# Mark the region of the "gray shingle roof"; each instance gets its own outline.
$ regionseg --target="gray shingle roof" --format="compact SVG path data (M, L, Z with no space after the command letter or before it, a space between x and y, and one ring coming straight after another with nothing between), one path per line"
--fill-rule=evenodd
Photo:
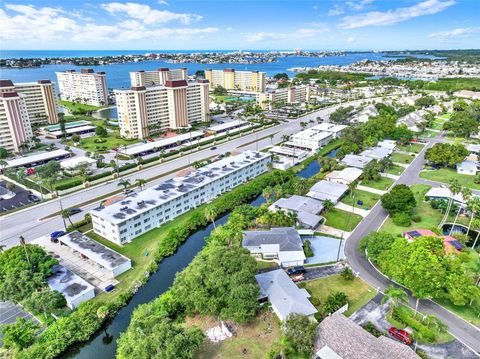
M244 247L258 247L265 244L279 244L280 251L303 251L302 241L298 233L295 229L288 227L287 228L282 227L278 228L273 228L267 231L244 231L242 245Z
M307 195L316 199L323 201L329 199L335 204L340 198L348 189L347 185L330 181L321 180L312 187Z
M352 321L341 314L334 314L324 319L317 328L317 334L315 340L315 353L324 347L327 346L344 359L410 359L417 359L419 358L410 347L383 336L377 338Z
M261 297L268 297L270 302L282 321L283 320L287 319L288 315L295 313L302 314L309 316L316 313L317 309L312 305L308 299L310 296L306 290L298 288L297 286L281 268L273 271L262 273L255 276L260 288Z
M291 197L286 198L282 198L275 202L273 205L280 208L298 212L303 211L308 212L312 214L318 214L322 211L324 207L322 202L318 200L312 198L301 196L296 195L292 195Z

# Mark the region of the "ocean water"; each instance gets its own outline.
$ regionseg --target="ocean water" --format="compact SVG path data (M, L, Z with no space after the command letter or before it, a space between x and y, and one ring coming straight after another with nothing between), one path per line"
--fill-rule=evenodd
M392 59L381 53L371 52L349 53L343 56L315 57L294 56L277 58L277 62L257 64L212 64L188 63L174 64L163 61L153 61L97 66L90 66L96 71L104 71L107 75L107 88L125 88L130 86L129 72L141 70L154 70L161 67L178 68L184 67L188 69L189 74L194 74L196 70L233 68L237 70L254 70L266 72L269 77L280 72L285 72L292 76L296 74L287 70L291 67L313 67L321 65L347 65L362 60L379 60ZM0 52L2 58L26 58L99 56L129 54L142 54L154 52L161 52L157 50L107 50L103 51L97 50L45 50L25 51L4 50ZM71 65L46 65L38 68L11 69L1 68L0 73L0 79L9 79L15 82L28 82L46 79L56 81L55 72L73 69L78 70L82 67ZM193 50L177 51L168 51L160 50L164 53L220 52L216 50L209 50L197 51ZM227 50L221 52L232 52Z

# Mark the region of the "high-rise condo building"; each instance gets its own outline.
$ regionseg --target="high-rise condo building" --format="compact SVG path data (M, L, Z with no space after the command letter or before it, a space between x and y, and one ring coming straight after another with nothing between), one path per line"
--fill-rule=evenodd
M217 86L221 86L228 90L232 90L252 92L265 92L265 73L256 71L237 71L233 69L224 69L222 70L205 70L205 79L209 80L211 85L212 90Z
M10 151L18 152L25 145L29 144L33 135L29 116L27 106L26 96L18 93L15 89L14 84L9 80L0 80L0 147L4 148Z
M105 72L99 72L95 73L93 69L83 69L79 72L72 70L61 72L56 72L61 99L66 101L77 102L95 106L103 106L108 104L108 95L106 81L106 76Z
M56 124L58 121L58 111L56 103L54 82L53 84L50 80L40 80L36 82L22 83L15 83L14 86L17 93L24 97L31 124Z
M188 78L187 68L175 69L171 70L168 68L160 68L155 71L140 71L130 72L131 87L135 87L144 86L146 87L164 85L166 81L185 80L189 79Z
M209 113L209 83L206 79L190 83L185 80L167 80L163 85L155 86L138 86L123 90L114 90L117 106L119 126L121 135L128 138L138 138L143 139L148 137L150 133L159 130L187 128L193 123L207 121Z

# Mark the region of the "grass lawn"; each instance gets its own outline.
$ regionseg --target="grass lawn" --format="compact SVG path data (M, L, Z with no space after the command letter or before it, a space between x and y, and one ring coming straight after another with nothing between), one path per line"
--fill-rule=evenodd
M354 197L353 201L352 198L350 194L349 194L343 198L341 202L351 206L355 203L355 207L365 209L371 209L376 203L380 198L380 195L374 194L370 192L359 190L355 189L357 190L354 190ZM358 205L359 200L363 202L363 205Z
M264 358L266 354L270 349L273 342L281 338L281 333L280 322L274 313L270 310L265 310L260 312L256 318L250 324L238 325L235 327L236 333L233 337L218 343L211 343L207 338L195 354L193 358L202 359L212 358L221 359L239 358L248 359ZM194 325L200 328L205 332L209 328L219 325L219 321L213 318L196 316L196 317L186 319L186 325L190 326Z
M115 132L109 132L107 137L101 139L106 142L98 143L93 142L100 137L94 136L82 138L79 147L86 150L91 152L105 150L110 150L113 148L119 148L124 145L129 145L140 142L138 139L129 139L117 138ZM70 139L67 143L68 145L73 146L73 143Z
M411 186L417 202L417 206L414 210L414 214L420 215L421 220L417 223L413 222L407 227L403 227L395 225L390 217L388 217L381 229L395 235L401 234L404 231L416 229L429 229L438 225L441 221L442 215L439 210L432 209L429 203L424 201L424 195L431 187L427 185L419 184Z
M467 175L459 174L454 169L448 168L441 168L436 170L421 171L419 175L422 178L430 180L439 182L448 183L453 179L457 179L461 186L468 187L472 189L480 189L480 184L473 183L475 176L471 176Z
M439 133L434 131L428 130L425 131L419 134L419 137L422 138L432 138L437 136L438 134Z
M362 217L358 215L348 212L335 208L333 208L325 214L321 214L326 218L326 225L342 230L349 232L353 230L362 219ZM350 215L350 220L348 219Z
M323 305L330 293L335 292L344 292L348 297L349 309L344 313L347 317L359 309L369 301L377 294L376 290L368 285L368 284L358 277L351 281L344 280L340 275L334 275L306 282L305 283L305 288L310 292L312 297L317 297Z
M256 261L257 267L257 268L259 271L265 269L273 268L277 268L279 267L278 264L272 261Z
M430 128L434 130L441 130L443 129L443 125L447 121L439 118L436 118L433 123L431 127Z
M415 143L411 143L406 145L401 145L397 146L397 148L403 151L407 152L418 153L423 149L424 145L425 144Z
M93 111L109 106L101 106L101 107L90 105L79 103L77 103L61 100L59 102L62 106L67 108L72 111L78 110Z
M403 173L405 169L404 167L396 165L393 165L391 168L386 171L386 173L392 174L397 176Z
M360 184L360 185L380 190L386 190L393 184L394 180L390 178L384 177L380 177L380 179L378 180L363 180Z
M408 164L412 162L414 158L414 156L402 153L394 152L391 156L391 160L396 163Z
M451 303L450 301L442 299L435 299L435 301L447 309L453 312L467 321L479 327L480 323L480 319L473 309L474 305L470 306L457 306Z

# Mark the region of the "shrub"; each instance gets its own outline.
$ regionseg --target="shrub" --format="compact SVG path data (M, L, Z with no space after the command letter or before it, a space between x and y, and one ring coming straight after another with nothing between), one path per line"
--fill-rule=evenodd
M416 223L422 222L420 221L422 220L421 216L416 214L417 215L413 215L411 218L412 221Z
M400 212L393 215L392 218L394 224L403 227L408 227L411 223L411 219L409 214L404 212Z
M311 247L311 242L308 240L306 240L303 242L304 246L304 250L306 257L313 257L314 255L314 253Z
M327 298L327 299L324 306L324 311L327 313L333 313L335 312L346 304L348 303L348 296L343 292L332 292Z
M86 177L87 181L95 181L95 180L109 176L113 173L111 172L103 172L101 173L89 176Z
M392 314L393 318L403 324L412 328L416 331L421 333L421 337L427 342L435 342L437 336L434 330L431 329L425 325L419 320L413 317L413 312L404 306L400 306L395 308Z
M119 167L119 172L125 171L136 167L138 166L134 163L128 163L124 165Z
M367 322L363 327L366 331L378 338L379 337L384 334L376 328L373 323L369 322Z
M64 183L56 184L54 188L59 191L64 190L77 186L81 185L83 183L83 179L79 178L77 179L73 179L69 181Z
M342 270L341 275L341 277L345 280L349 281L353 281L353 280L355 277L352 270L348 267L346 267Z
M322 304L321 303L321 302L319 298L317 297L310 297L309 299L312 305L314 305L316 307Z

